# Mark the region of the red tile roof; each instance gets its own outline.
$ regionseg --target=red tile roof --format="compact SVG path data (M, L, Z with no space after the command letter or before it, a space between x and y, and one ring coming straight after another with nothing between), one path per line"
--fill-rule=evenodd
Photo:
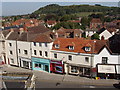
M20 25L24 23L26 25L24 26L31 27L33 23L38 23L38 20L36 19L18 19L20 20L17 20L11 24L14 25Z
M110 27L112 28L107 28L107 29L110 33L115 32L116 32L116 28L114 27Z
M82 22L79 20L69 20L68 22L78 23Z
M53 45L52 50L65 51L69 52L82 53L90 53L88 54L93 53L99 53L99 52L104 45L106 45L106 42L108 41L102 40L95 40L97 42L94 42L94 40L85 40L80 38L57 38L57 40L55 40ZM91 47L91 51L90 52L86 52L84 49L85 46L90 46ZM68 47L69 45L73 45L74 47L74 50L69 50ZM58 48L57 50L54 46L55 44L59 44L60 46L59 50ZM74 45L73 44L74 42Z
M100 19L98 18L93 18L91 21L91 23L102 23Z
M46 23L50 25L55 24L56 24L56 21L52 20L48 20Z
M58 30L57 29L57 33L60 34L64 34L68 32L79 31L82 33L82 30L80 29L66 29L62 27Z

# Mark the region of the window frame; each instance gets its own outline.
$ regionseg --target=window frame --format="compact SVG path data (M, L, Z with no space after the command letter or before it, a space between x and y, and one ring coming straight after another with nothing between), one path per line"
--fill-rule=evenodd
M69 46L69 50L74 50L74 46Z
M28 55L28 50L24 50L24 55Z
M45 57L48 57L48 53L49 52L45 51Z
M14 64L14 59L12 58L10 58L11 63Z
M21 51L22 50L18 49L18 52L21 53Z
M34 55L37 55L37 50L34 50Z
M57 53L54 53L54 58L57 58Z
M108 57L102 57L102 64L108 64Z
M9 47L12 47L12 43L9 43Z
M33 45L36 46L36 42L33 42Z
M40 42L39 41L39 46L42 47L42 43Z
M10 55L14 55L13 54L12 50L9 51Z
M60 48L60 45L59 44L55 44L55 48L58 49Z
M89 57L85 57L85 62L89 63Z
M42 56L42 51L39 51L39 55Z
M91 50L91 47L85 47L85 51L88 52L92 51Z
M68 55L68 60L72 61L72 55Z
M46 43L44 43L46 48L47 46L48 48L48 44Z

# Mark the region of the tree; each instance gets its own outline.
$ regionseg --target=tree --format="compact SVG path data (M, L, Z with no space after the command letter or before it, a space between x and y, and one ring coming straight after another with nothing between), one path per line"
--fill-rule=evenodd
M99 39L99 34L95 33L95 34L91 36L92 41L94 39L100 40Z

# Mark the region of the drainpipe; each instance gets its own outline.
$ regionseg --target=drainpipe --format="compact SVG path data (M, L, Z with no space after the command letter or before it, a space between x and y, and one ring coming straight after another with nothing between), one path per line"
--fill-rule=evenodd
M18 55L18 51L17 42L17 38L16 40L16 50L17 62L17 63L20 68L19 64Z

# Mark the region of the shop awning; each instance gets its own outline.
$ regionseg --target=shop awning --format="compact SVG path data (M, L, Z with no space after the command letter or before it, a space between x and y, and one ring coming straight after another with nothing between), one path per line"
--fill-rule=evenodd
M91 66L79 64L67 63L69 66L75 66L80 67L91 68Z

